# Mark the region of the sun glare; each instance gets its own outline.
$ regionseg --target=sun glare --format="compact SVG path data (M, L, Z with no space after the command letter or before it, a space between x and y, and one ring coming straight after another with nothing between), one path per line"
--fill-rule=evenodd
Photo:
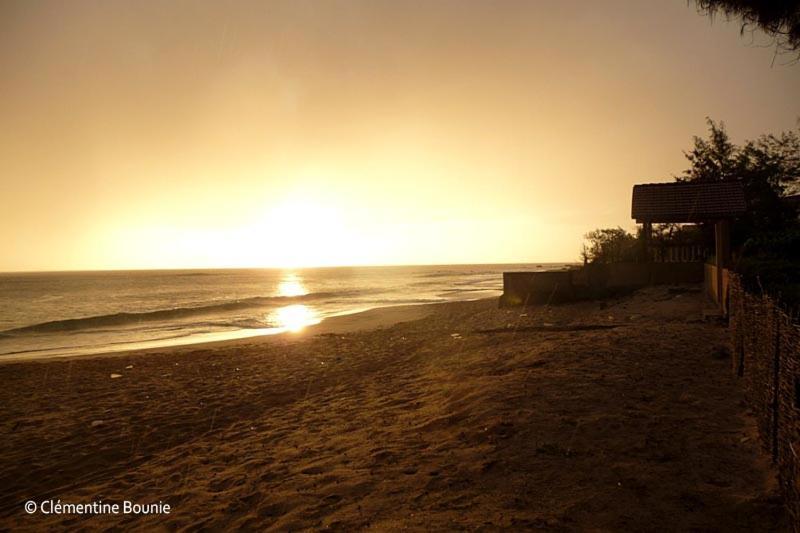
M254 226L255 233L254 240L268 239L268 245L264 248L265 258L263 263L286 268L358 263L358 251L364 248L345 222L343 211L339 208L334 200L326 201L312 197L303 198L299 195L278 202L270 207ZM299 288L287 278L285 286L288 291L295 291ZM300 294L284 294L281 287L281 295L295 296Z
M282 307L276 310L273 317L279 328L291 332L298 332L311 325L318 324L321 320L312 309L307 306L299 304Z
M278 283L278 295L282 297L289 297L304 296L309 292L299 279L295 275L291 274Z

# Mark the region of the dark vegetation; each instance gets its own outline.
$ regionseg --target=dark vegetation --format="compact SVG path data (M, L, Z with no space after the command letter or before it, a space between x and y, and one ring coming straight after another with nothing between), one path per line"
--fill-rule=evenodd
M584 235L586 240L581 252L581 259L586 263L603 263L634 262L647 260L642 243L642 228L638 229L635 235L620 227L598 229ZM706 228L693 225L671 224L655 224L652 229L650 244L651 251L665 250L670 247L677 246L704 245L713 239L713 232Z
M752 292L764 292L774 297L794 315L800 310L800 229L795 227L786 231L758 235L748 239L742 249L742 253L735 265L735 270L741 274L744 286Z
M719 181L738 180L742 182L748 203L748 213L732 223L733 268L741 275L748 290L772 294L788 307L800 308L800 222L798 218L798 202L800 191L800 129L775 135L763 135L740 146L731 141L723 124L708 119L708 138L694 137L692 149L685 153L690 167L674 179L678 181ZM585 262L607 263L646 260L639 235L634 235L621 228L597 229L587 234L582 253ZM713 245L713 224L689 225L662 224L653 226L650 249L696 244Z
M768 35L775 39L776 51L781 52L795 52L800 51L800 0L695 0L698 10L712 17L720 12L729 18L738 18L741 22L741 32L744 33L757 28L763 31Z
M584 263L611 263L635 261L641 256L641 247L640 240L634 235L621 228L622 227L597 229L585 235L586 242L583 247L581 254Z
M713 181L740 180L743 184L748 204L748 213L734 222L732 228L732 242L734 254L733 268L742 275L744 285L751 291L763 291L777 298L788 307L800 306L800 226L796 204L789 201L789 197L800 192L800 131L783 132L779 135L763 135L740 146L732 143L722 123L717 123L708 119L709 131L707 140L695 136L693 149L685 154L691 165L678 179L689 181Z

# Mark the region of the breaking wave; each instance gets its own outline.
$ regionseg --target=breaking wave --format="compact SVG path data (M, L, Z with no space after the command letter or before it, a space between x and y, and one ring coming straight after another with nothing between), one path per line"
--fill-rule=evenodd
M163 321L211 314L222 311L233 311L263 307L269 305L278 305L342 296L348 293L360 293L360 291L341 291L339 292L322 292L296 296L285 296L253 297L240 300L189 307L181 307L141 312L124 312L86 317L56 320L0 331L0 338L29 334L78 331L113 326L127 326L146 322ZM244 327L256 327L253 323Z

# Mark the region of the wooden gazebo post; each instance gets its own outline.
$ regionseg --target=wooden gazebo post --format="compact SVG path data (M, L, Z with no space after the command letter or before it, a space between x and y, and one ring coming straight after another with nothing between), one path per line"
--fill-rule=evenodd
M649 250L651 242L652 236L652 223L648 222L644 222L642 232L642 262L650 262L650 257Z
M723 269L728 268L730 264L730 223L729 219L720 219L715 222L715 255L716 277L717 296L720 309L724 311L723 276Z

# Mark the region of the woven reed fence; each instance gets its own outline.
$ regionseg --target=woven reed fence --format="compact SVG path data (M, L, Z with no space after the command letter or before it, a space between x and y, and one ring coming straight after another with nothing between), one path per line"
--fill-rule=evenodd
M733 359L733 370L742 380L747 400L756 416L760 439L764 448L771 456L778 469L780 486L785 501L793 520L795 530L800 531L800 443L800 328L796 317L788 315L771 297L751 293L745 290L738 275L731 273L729 287L729 323L734 350Z

